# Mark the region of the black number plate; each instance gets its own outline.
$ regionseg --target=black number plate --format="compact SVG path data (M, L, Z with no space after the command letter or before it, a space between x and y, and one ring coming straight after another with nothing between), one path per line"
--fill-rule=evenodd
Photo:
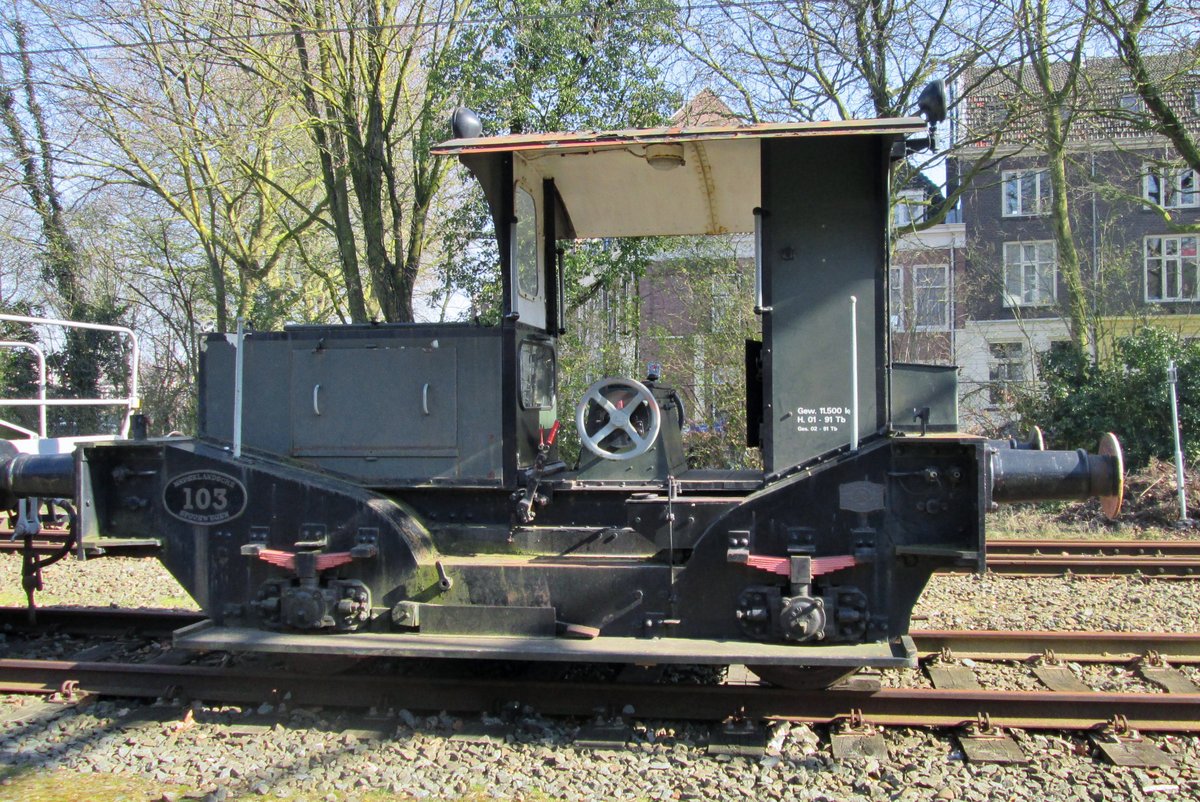
M236 518L244 511L247 499L247 492L244 485L234 477L216 471L202 470L185 473L175 477L167 483L163 495L165 509L173 516L185 522L206 525L219 524Z

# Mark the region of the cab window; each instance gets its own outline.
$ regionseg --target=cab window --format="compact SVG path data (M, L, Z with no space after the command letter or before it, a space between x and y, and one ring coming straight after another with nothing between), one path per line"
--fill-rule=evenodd
M536 207L533 197L519 185L515 191L515 210L517 221L516 227L515 256L517 264L518 293L526 299L536 299L539 295L538 244L536 218Z
M555 355L552 347L544 343L527 340L521 343L519 351L520 377L520 396L521 404L524 409L552 409L555 405Z

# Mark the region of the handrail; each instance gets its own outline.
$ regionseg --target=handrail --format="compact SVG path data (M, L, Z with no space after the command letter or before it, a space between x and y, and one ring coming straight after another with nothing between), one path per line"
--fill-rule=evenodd
M39 429L36 433L10 422L0 420L0 424L29 436L34 436L43 438L47 436L46 403L47 378L45 352L39 345L22 341L12 340L0 340L0 347L9 348L27 348L35 353L38 364L38 399L41 403L39 405Z
M22 407L27 406L39 406L40 412L42 437L46 437L45 410L51 406L126 406L126 412L120 435L123 439L128 437L132 415L140 406L138 372L140 361L140 350L136 334L128 327L115 325L73 321L54 318L46 318L0 313L0 321L111 332L127 336L131 342L130 394L127 398L113 399L45 399L45 378L44 353L41 359L41 392L38 399L24 399L0 400L0 406ZM8 426L19 429L23 428L4 422ZM22 347L32 345L21 342Z

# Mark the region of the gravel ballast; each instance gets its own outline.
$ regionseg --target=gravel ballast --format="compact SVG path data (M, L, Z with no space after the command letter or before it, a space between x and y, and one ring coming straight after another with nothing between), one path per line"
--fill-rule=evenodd
M150 799L182 799L187 792L207 799L546 799L1043 800L1200 799L1200 739L1188 736L1147 736L1177 761L1172 769L1138 769L1113 766L1092 755L1088 741L1079 734L1014 733L1030 763L1012 766L967 764L953 737L941 732L890 729L883 732L888 759L838 763L831 760L826 729L784 724L773 730L767 755L759 759L707 755L705 729L685 724L633 721L632 747L617 751L576 748L579 722L543 719L528 709L511 721L502 740L484 743L460 739L479 719L446 716L423 717L402 710L373 738L320 709L160 707L106 700L81 709L69 708L49 722L5 724L0 733L0 765L11 772L0 781L0 799L29 799L36 782L77 789L81 795L42 798L87 798L88 783L115 776L140 778ZM1200 585L1190 581L1150 581L1137 578L1075 579L939 576L918 602L916 628L1006 628L1194 631L1200 616ZM103 558L81 564L68 560L47 570L41 604L188 606L186 596L154 560ZM1072 668L1096 689L1153 690L1124 666L1085 666ZM1021 667L979 666L990 687L1028 687ZM0 588L19 590L19 559L8 555L0 559ZM11 697L0 703L0 714L31 705L29 697ZM915 681L901 672L888 676L888 683Z
M147 710L105 701L82 711L67 712L49 725L10 733L0 739L0 760L16 768L56 773L65 782L86 783L89 775L137 774L166 788L197 789L210 799L237 798L357 799L371 791L403 798L454 799L473 794L487 798L640 799L953 800L1194 798L1200 790L1200 754L1196 739L1169 736L1151 739L1177 760L1171 769L1128 769L1105 764L1088 755L1087 741L1075 735L1015 733L1031 763L1017 766L967 764L953 738L938 732L893 729L883 732L889 758L841 763L832 760L825 737L807 725L779 725L773 732L767 755L757 759L707 755L701 734L682 728L638 728L628 748L618 751L574 748L575 725L524 716L505 741L481 743L454 739L463 720L445 716L413 719L378 738L341 730L336 722L322 722L321 711L298 710L273 725L238 726L243 712L227 709ZM149 712L167 720L141 720Z

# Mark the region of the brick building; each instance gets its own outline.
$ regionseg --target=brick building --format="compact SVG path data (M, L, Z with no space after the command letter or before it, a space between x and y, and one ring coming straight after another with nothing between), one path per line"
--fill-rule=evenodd
M892 213L893 245L889 279L889 305L892 359L898 362L944 364L954 364L957 332L963 325L961 304L957 302L958 288L962 284L965 267L965 230L957 209L948 212L943 223L919 230L928 213L938 210L945 200L939 189L925 176L919 174L894 194Z
M1092 323L1091 339L1100 347L1149 319L1192 337L1200 333L1200 280L1197 275L1197 236L1178 227L1200 223L1200 176L1178 159L1165 138L1148 131L1147 117L1121 65L1112 59L1095 59L1086 65L1084 86L1073 108L1062 108L1068 127L1066 166L1069 216ZM1050 212L1052 193L1045 152L1039 147L1042 115L1022 110L1021 95L1010 81L996 76L960 104L958 147L949 167L951 176L966 174L995 139L987 132L1004 130L992 164L985 165L963 196L961 211L965 234L965 266L955 297L962 311L954 349L960 372L964 411L1002 416L1006 399L1015 385L1036 380L1037 355L1071 337L1064 310L1067 293L1059 262ZM1167 96L1188 127L1200 131L1200 75L1192 82ZM1160 69L1173 68L1167 61L1159 61ZM1171 215L1169 223L1156 205Z

